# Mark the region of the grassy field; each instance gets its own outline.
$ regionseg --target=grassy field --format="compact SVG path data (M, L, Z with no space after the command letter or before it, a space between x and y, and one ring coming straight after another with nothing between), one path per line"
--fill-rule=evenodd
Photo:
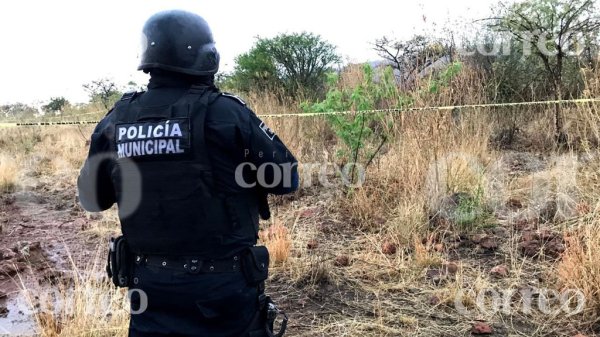
M600 185L598 141L600 137L599 104L564 105L563 110L571 143L558 148L553 139L553 107L541 106L413 112L382 115L372 126L375 135L384 129L388 136L383 143L365 144L365 152L375 153L365 171L365 184L356 188L345 188L333 164L341 166L352 160L339 154L345 147L333 131L329 119L322 117L266 118L266 122L286 142L302 163L332 163L321 172L302 165L303 187L294 195L270 198L273 218L261 225L260 239L272 252L272 264L268 290L291 318L288 336L465 336L490 329L493 336L574 336L579 333L591 336L600 332ZM2 240L8 246L42 226L46 233L29 239L40 242L43 257L60 250L58 262L49 260L43 275L60 269L60 277L40 277L40 282L21 282L34 311L39 336L125 336L128 316L123 304L125 294L110 287L101 277L106 239L120 230L114 209L100 215L84 213L76 203L75 180L86 155L91 126L0 128L0 177ZM438 94L414 96L414 106L480 103L483 95L476 73L467 69ZM296 103L283 103L269 95L257 94L246 98L255 111L262 114L300 111ZM600 73L588 78L586 96L600 98ZM356 72L341 81L341 85L350 87L362 80ZM54 214L67 226L48 228ZM581 293L586 303L579 311L575 304ZM28 215L30 228L17 230ZM50 211L40 215L32 211L37 207ZM503 305L494 306L495 293ZM34 197L42 198L35 204L30 201ZM30 267L35 276L42 272ZM52 290L53 297L43 296Z

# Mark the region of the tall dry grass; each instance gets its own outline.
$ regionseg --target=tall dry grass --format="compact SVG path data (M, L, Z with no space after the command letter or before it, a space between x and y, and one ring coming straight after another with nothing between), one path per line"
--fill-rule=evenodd
M269 251L271 265L275 265L282 264L288 260L292 244L291 240L292 240L288 229L277 219L273 219L268 227L259 232L260 244L266 246Z
M383 116L390 136L367 170L363 187L351 189L316 186L302 190L295 197L277 199L275 220L264 226L259 238L270 250L277 282L285 282L297 292L312 293L331 286L351 288L355 294L345 294L344 313L311 314L312 321L305 335L392 336L402 335L431 336L445 332L458 335L468 329L470 320L478 318L457 316L450 308L457 294L496 286L515 287L538 281L538 276L557 271L544 286L581 289L589 300L585 324L596 321L600 316L598 279L600 262L597 214L600 195L600 162L597 151L600 128L599 104L582 104L564 107L571 142L569 151L556 149L553 138L553 113L550 109L529 107L408 112ZM575 171L576 189L564 194L573 200L564 202L577 211L555 219L549 226L565 230L569 238L567 248L559 262L529 259L520 255L517 244L518 234L511 231L506 243L493 256L510 267L510 277L501 281L490 278L488 268L475 260L461 261L456 275L440 286L424 281L427 269L444 267L457 256L455 251L449 252L434 239L439 232L429 224L429 216L438 208L441 199L455 193L480 194L482 207L495 207L517 197L526 206L536 183L550 188L549 198L559 198L559 182L570 181L561 165L549 164L538 172L527 172L510 177L503 187L508 193L498 196L491 187L494 164L507 160L514 151L543 158L567 156L580 164ZM85 143L92 128L57 127L53 129L28 128L0 132L0 143L9 158L23 154L23 166L35 169L41 178L73 183L87 149ZM71 311L61 308L38 317L39 330L47 336L106 336L124 333L126 317L120 310L118 315L89 314L83 309L109 297L109 302L120 301L122 294L97 280L94 273L75 271L76 277L63 286L62 296L75 303ZM336 151L341 146L325 117L264 118L302 163L339 162ZM413 96L415 106L435 106L481 103L485 100L484 80L476 70L467 68L437 94L419 94ZM267 92L244 97L258 114L299 112L298 102L283 102ZM101 237L118 229L117 220L112 213L90 229L94 236ZM588 74L587 98L600 96L600 74ZM363 80L357 69L342 76L342 85L351 87ZM546 317L533 317L530 324L544 326ZM427 301L432 294L439 298L439 304L428 306ZM440 315L443 322L428 319L433 312ZM464 298L466 307L472 308L474 299ZM44 290L28 289L32 298ZM544 328L532 334L542 336L548 331ZM393 106L393 102L382 102L382 108ZM427 86L428 78L418 85ZM484 317L499 320L507 317ZM480 230L475 225L468 230Z
M95 257L88 265L80 266L76 265L70 253L71 269L60 274L52 287L46 287L24 286L22 292L30 307L35 321L38 335L44 337L70 337L74 336L91 337L103 337L126 336L128 327L129 313L127 291L123 289L117 289L107 279L104 272L105 258L98 255L105 250L99 249Z
M9 193L14 191L17 185L18 181L19 165L17 157L9 155L10 154L0 153L0 195L5 193Z
M600 322L600 222L595 212L585 219L581 219L578 223L576 228L568 231L566 235L567 247L561 259L556 268L557 276L560 289L574 289L579 291L585 296L585 323L590 325L590 326Z

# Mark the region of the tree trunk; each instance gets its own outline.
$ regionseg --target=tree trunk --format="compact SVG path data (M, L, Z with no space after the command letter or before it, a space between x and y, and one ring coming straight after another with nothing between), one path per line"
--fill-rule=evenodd
M568 141L568 137L564 129L564 123L561 104L557 102L554 104L555 108L555 140L557 145L561 146L565 145ZM561 85L560 81L555 81L555 100L562 100L562 92Z

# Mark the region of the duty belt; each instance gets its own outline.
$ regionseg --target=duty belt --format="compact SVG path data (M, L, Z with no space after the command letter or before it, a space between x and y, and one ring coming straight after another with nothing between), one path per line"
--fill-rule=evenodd
M145 266L162 268L171 270L187 272L192 274L205 273L216 273L241 272L241 260L239 254L226 259L212 260L214 259L206 260L191 257L174 257L154 255L135 255L135 264Z

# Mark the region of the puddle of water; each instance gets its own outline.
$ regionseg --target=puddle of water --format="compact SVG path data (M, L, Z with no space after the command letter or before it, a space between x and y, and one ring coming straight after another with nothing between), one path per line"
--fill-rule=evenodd
M24 297L19 294L6 300L0 301L0 306L5 306L9 311L7 317L0 317L0 336L8 336L12 337L21 336L35 336L35 322L28 304Z

